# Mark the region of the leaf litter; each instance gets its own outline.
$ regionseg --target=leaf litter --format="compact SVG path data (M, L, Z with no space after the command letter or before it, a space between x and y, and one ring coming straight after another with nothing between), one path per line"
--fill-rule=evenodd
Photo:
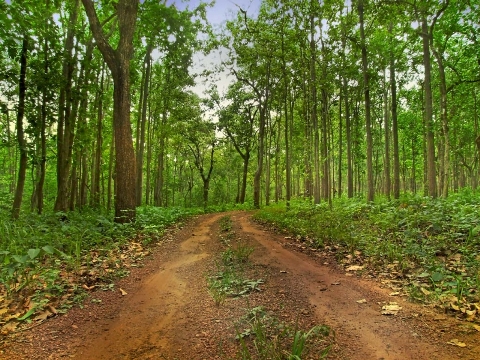
M53 263L57 260L53 257L44 257L38 267L45 272L34 276L29 286L21 287L21 274L16 286L8 293L6 286L0 286L0 333L4 336L0 343L5 341L7 335L13 335L20 330L35 326L60 313L64 313L76 303L82 300L87 292L95 291L99 289L106 290L114 290L110 279L127 276L130 268L140 266L143 260L151 254L151 250L143 245L141 235L134 240L122 245L113 245L111 249L104 249L100 248L80 253L81 257L77 264L70 264L62 267L60 271L55 270ZM171 235L168 229L161 241L171 241ZM39 249L30 249L28 255L33 256ZM48 280L48 275L55 276L53 282ZM125 290L119 289L122 296L128 294Z

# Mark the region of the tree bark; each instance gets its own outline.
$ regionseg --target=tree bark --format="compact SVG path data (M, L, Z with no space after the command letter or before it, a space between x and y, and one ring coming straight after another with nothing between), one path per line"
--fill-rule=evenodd
M391 185L390 162L390 124L388 104L388 86L386 80L386 69L384 69L384 85L383 83L384 89L383 97L384 107L384 121L385 143L385 152L384 169L385 185L384 190L387 197L390 201L391 191Z
M146 49L146 53L144 62L146 67L143 87L142 106L140 126L140 133L136 135L139 139L136 158L137 164L137 177L136 188L137 206L141 206L142 202L143 191L143 163L145 143L146 120L147 118L147 108L149 92L150 81L151 65L152 60L151 59L152 46L148 44Z
M24 34L22 44L22 48L20 58L19 96L19 101L18 105L16 126L17 138L20 156L18 176L12 209L12 219L19 219L21 205L23 197L27 166L27 146L24 135L23 122L25 107L26 85L27 60L28 52L28 44L29 42L28 35Z
M60 91L59 100L59 112L57 128L57 195L54 207L54 211L68 211L69 179L71 165L74 125L75 119L72 115L72 102L73 98L72 91L73 78L75 65L73 54L75 31L75 27L78 18L79 0L74 0L74 5L69 19L67 35L65 42L65 47L62 74L63 84Z
M104 59L112 74L114 85L114 109L113 116L115 128L115 152L116 157L115 172L115 221L121 223L134 221L136 213L136 168L130 117L130 62L133 52L133 37L136 23L139 0L120 0L117 5L117 11L120 34L118 47L115 51L106 40L95 10L93 0L82 0L85 9L89 20L90 26L98 47Z
M367 201L372 202L374 201L374 195L375 191L374 187L373 166L373 142L371 124L371 110L368 65L367 51L365 39L364 20L364 0L359 0L358 5L358 10L360 22L361 51L362 53L362 65L364 85L365 116L367 151L366 161L367 165Z
M391 51L390 56L390 68L389 66L390 74L391 102L392 129L393 145L393 175L394 179L393 184L393 193L395 199L399 199L400 195L400 166L399 151L398 128L397 105L397 90L395 68L395 59L393 51Z
M310 75L311 101L311 122L313 127L314 149L314 177L313 186L314 204L320 204L320 164L319 153L320 149L319 131L317 109L317 103L316 66L315 62L316 58L316 49L314 36L315 34L314 18L313 9L311 9L310 20ZM311 1L311 5L313 8L313 1Z
M443 61L443 56L434 48L432 43L432 51L437 62L438 67L440 96L440 115L442 124L443 140L442 159L441 157L440 185L439 192L441 196L446 198L448 196L450 161L450 147L449 130L447 106L447 92L445 68Z
M425 76L424 74L424 92L425 120L426 142L426 156L427 162L426 167L428 196L435 198L437 196L436 183L435 152L435 147L433 127L433 105L431 83L431 67L429 41L431 35L429 32L426 16L422 17L422 27L423 59Z

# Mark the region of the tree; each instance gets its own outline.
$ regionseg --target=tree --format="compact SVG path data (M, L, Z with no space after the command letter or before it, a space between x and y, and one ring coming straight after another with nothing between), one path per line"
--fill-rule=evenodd
M25 32L22 42L22 47L20 55L20 65L19 88L19 92L18 96L19 100L17 112L17 119L16 123L17 133L17 138L20 155L20 161L18 173L18 178L15 193L12 212L12 216L14 219L18 219L23 196L27 166L27 145L25 139L23 125L25 109L26 79L27 65L28 45L29 41L28 36Z
M118 20L119 36L118 47L115 49L109 44L103 31L92 0L81 0L87 14L92 32L101 53L112 74L114 86L114 105L115 152L115 167L116 173L115 180L116 184L115 193L115 222L127 222L135 220L136 208L136 170L135 155L133 145L130 115L130 62L133 52L133 37L136 23L139 0L120 0L116 6Z

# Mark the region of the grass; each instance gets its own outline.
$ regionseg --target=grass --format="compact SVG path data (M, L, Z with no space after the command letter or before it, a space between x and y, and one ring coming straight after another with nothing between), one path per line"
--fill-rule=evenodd
M328 338L331 332L329 327L322 325L312 327L310 330L306 331L299 329L297 324L293 327L286 324L280 321L275 317L268 314L263 307L255 307L247 312L241 322L246 328L241 332L237 331L237 339L239 343L239 356L242 360L261 359L284 360L301 360L303 356L312 348L318 349L322 349L317 355L319 359L325 358L328 354L330 347L326 345L325 339Z
M284 203L261 209L255 216L258 221L270 224L278 230L290 232L310 246L335 254L337 260L345 265L356 264L364 265L365 269L378 275L385 274L390 279L400 280L412 298L424 302L431 302L442 305L449 310L458 307L465 315L468 308L480 301L480 195L469 191L453 195L446 199L433 199L407 195L399 200L391 201L380 199L374 203L368 204L362 199L335 199L331 207L326 204L313 205L306 201L292 202L290 210L286 212Z
M227 215L219 219L219 225L221 234L220 239L225 246L225 250L220 255L219 259L216 263L216 269L214 273L207 276L207 288L209 293L217 306L223 305L227 297L247 296L251 291L260 291L259 285L263 283L262 279L253 280L245 278L245 267L248 263L250 255L254 252L254 248L243 242L236 241L231 218ZM235 242L234 246L231 242Z
M7 211L0 213L0 298L4 300L0 308L6 317L13 313L20 319L27 321L48 304L53 305L59 312L82 299L86 288L111 284L114 278L128 275L130 267L139 266L141 260L149 254L148 245L160 239L166 228L192 214L190 210L143 207L137 209L137 219L135 223L127 224L115 224L112 216L103 215L89 209L66 213L52 212L39 215L33 213L24 215L17 221L10 220ZM34 311L25 316L22 306L30 302L34 303Z

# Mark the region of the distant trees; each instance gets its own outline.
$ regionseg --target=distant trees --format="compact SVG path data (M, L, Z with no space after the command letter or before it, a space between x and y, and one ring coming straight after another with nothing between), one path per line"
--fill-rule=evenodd
M316 204L340 196L364 196L369 202L381 194L398 199L403 191L418 192L432 197L445 195L464 187L478 188L480 172L478 103L480 79L478 20L479 8L464 0L422 1L402 6L391 2L380 5L367 0L353 2L283 1L263 0L258 12L240 8L215 35L206 18L208 5L182 9L152 0L123 0L104 4L90 0L47 1L36 7L25 1L14 0L0 5L0 103L0 130L1 134L0 193L12 206L12 216L18 218L28 192L30 209L41 213L46 207L62 213L87 207L114 209L117 222L134 220L136 206L208 206L227 202L250 203L257 207L283 199L304 198ZM229 86L194 95L192 88L215 74L232 80ZM218 52L211 66L208 57L200 64L194 62L195 57L213 50Z

